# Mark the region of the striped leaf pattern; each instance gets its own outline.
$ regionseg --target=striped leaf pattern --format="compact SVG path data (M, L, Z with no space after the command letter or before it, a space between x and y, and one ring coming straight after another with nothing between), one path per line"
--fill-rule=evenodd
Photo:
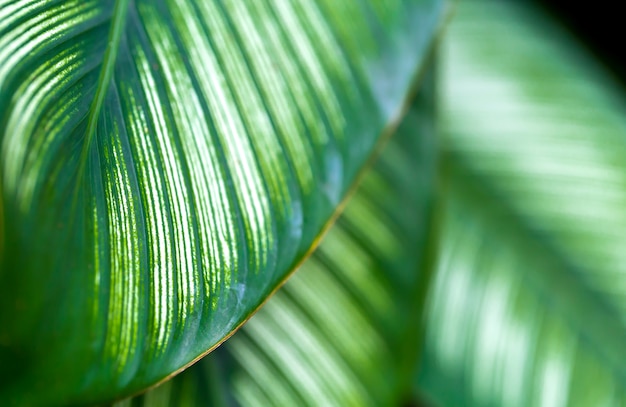
M419 293L429 275L419 272L426 258L435 166L435 147L433 115L433 76L428 75L420 94L396 134L385 148L373 169L368 173L344 212L315 253L248 323L219 349L174 379L140 397L119 402L115 407L151 405L184 406L399 406L410 389L410 373L414 366L418 350L414 345L418 337L423 296Z
M2 224L0 258L0 402L44 404L94 402L129 394L167 377L214 347L235 330L283 280L314 243L382 135L398 120L413 79L419 70L440 19L443 3L438 0L253 0L0 0L0 175Z
M492 406L615 406L626 403L626 302L624 298L626 277L626 171L626 99L621 89L557 27L536 10L520 4L475 0L460 4L442 55L442 127L446 191L438 266L429 297L425 359L418 376L419 389L437 405Z

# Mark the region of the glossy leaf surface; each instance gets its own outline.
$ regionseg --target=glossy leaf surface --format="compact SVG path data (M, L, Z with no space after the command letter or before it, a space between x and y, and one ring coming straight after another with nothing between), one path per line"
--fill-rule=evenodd
M219 343L250 315L307 252L345 194L379 138L398 118L409 88L421 64L440 18L441 2L434 0L323 0L253 0L0 0L0 166L3 218L0 275L0 403L80 403L104 400L135 392L172 374Z
M442 53L442 127L446 189L438 267L430 292L425 357L419 376L420 391L437 406L608 406L625 404L626 376L626 211L626 99L621 89L569 37L537 11L519 3L486 1L461 1Z
M419 290L428 276L419 272L425 262L429 216L432 204L435 161L433 82L429 75L425 87L372 170L366 176L342 216L329 232L316 252L249 322L219 349L174 379L138 398L119 403L116 407L128 405L210 406L229 405L253 406L398 406L410 387L410 374L417 356L416 346L422 302Z

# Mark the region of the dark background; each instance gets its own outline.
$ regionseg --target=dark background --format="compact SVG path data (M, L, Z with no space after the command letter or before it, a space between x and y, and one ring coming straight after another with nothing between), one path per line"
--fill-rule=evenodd
M619 7L621 3L626 6L622 1L600 1L592 2L584 0L529 0L543 7L553 18L559 21L572 33L620 80L622 84L626 84L626 11L621 11Z

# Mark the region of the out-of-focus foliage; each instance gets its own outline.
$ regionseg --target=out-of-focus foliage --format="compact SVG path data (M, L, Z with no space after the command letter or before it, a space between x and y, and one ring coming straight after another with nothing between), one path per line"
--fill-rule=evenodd
M428 296L426 348L417 381L419 391L437 406L609 406L626 404L626 100L621 89L564 33L537 11L512 2L460 1L441 53L441 124L443 155L444 200L441 205L441 237L437 269Z

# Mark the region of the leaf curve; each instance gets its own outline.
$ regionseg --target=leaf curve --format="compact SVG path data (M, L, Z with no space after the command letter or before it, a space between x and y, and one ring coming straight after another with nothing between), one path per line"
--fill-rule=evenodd
M413 345L418 338L423 296L416 295L429 277L421 271L431 242L428 238L434 190L436 151L434 115L434 85L432 68L422 83L422 89L396 133L385 146L378 160L366 175L343 213L318 248L291 279L237 333L214 352L180 375L143 395L117 403L113 407L158 405L215 406L225 405L258 406L399 406L410 389L410 376L419 350Z
M317 237L374 147L380 134L397 118L414 75L421 64L441 14L441 2L433 0L360 1L352 0L311 2L302 0L259 1L127 0L0 0L0 157L3 224L0 275L0 400L29 403L76 403L93 402L136 391L172 373L211 348L237 327L286 276Z
M624 92L573 41L537 10L522 4L475 0L460 3L442 53L442 143L447 192L443 213L440 259L429 297L426 350L417 380L420 390L439 405L500 406L548 405L553 406L624 405L626 378L626 334L624 290L626 223L623 208L626 201L626 129Z

